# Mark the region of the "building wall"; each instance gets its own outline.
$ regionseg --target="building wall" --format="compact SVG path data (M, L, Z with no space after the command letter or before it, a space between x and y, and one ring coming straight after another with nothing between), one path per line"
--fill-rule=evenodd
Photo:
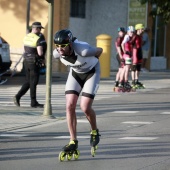
M114 42L117 36L117 28L121 26L123 27L127 27L128 7L128 0L107 0L107 4L104 0L86 0L86 19L74 18L70 17L70 0L54 0L54 23L53 34L60 29L69 28L78 39L80 40L89 42L91 45L96 46L96 36L103 34L107 34L112 37L111 56L111 70L117 70L118 65L115 57L116 51L115 47ZM0 0L0 16L1 24L0 35L9 43L10 47L10 55L12 62L12 67L18 61L23 51L23 38L26 33L26 0ZM46 29L42 30L47 40L48 24L48 4L46 0L41 0L31 1L30 14L30 24L35 21L40 21L45 28ZM170 24L168 24L167 29L167 43L166 50L167 64L167 68L170 68L170 45L169 41L170 37ZM68 70L58 61L52 61L53 65L53 72L62 71L62 72ZM152 22L148 11L148 26L152 28ZM22 68L22 63L17 67L19 72ZM148 69L150 66L150 57L147 64Z
M0 18L1 24L0 35L9 43L10 47L10 56L12 63L12 67L14 66L21 56L23 52L23 39L26 33L26 24L27 0L0 0ZM41 23L45 28L46 29L42 29L42 32L45 36L47 40L48 26L48 2L45 0L31 0L30 9L30 26L33 22L38 21L42 22ZM54 0L54 22L53 35L58 30L63 28L68 27L70 10L70 1L66 0ZM64 69L57 64L60 62L52 62L53 64L53 72ZM22 67L22 61L17 68L17 71L21 71Z
M102 34L107 34L111 36L112 37L111 56L111 70L117 70L118 66L117 61L115 58L116 51L114 42L117 36L117 28L121 26L122 27L126 27L127 25L128 4L128 0L107 0L107 2L102 0L86 0L86 18L84 19L75 18L71 17L69 27L73 33L79 40L86 41L92 45L96 46L96 36Z

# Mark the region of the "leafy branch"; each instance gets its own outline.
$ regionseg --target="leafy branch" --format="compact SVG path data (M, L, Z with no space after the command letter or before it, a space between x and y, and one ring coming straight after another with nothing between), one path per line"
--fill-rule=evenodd
M153 17L158 16L156 15L162 16L163 19L165 24L166 24L170 22L170 0L137 0L142 4L144 4L148 2L152 7L150 14Z

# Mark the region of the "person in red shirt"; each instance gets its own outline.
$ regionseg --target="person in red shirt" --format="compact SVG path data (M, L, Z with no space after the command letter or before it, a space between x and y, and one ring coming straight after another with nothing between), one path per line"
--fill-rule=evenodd
M115 45L117 52L116 56L119 66L117 74L116 73L115 87L118 87L120 79L121 79L121 76L123 79L124 73L124 67L125 63L123 57L123 51L121 45L124 38L125 32L125 28L121 27L119 27L118 30L118 36L115 41Z
M142 88L144 87L142 83L140 82L139 81L139 75L141 68L142 61L143 57L142 52L142 34L144 30L144 28L143 24L136 24L135 27L136 33L133 37L131 41L133 47L132 50L132 68L131 72L132 80L132 86L136 88Z

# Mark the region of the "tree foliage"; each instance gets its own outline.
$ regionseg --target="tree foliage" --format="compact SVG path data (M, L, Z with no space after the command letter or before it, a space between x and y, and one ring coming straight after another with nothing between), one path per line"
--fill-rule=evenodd
M154 18L157 15L162 16L163 19L165 24L168 24L166 23L170 22L170 0L137 0L142 4L144 4L148 2L150 5L151 3L152 8L150 13Z

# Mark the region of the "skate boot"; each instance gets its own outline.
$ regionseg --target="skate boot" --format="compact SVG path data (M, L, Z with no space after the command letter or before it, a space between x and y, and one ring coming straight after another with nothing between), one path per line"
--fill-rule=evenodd
M132 80L132 84L131 85L132 89L136 89L136 85L135 80Z
M115 81L115 85L113 89L114 92L118 90L115 89L118 89L119 81Z
M77 150L78 146L78 142L77 140L73 140L68 143L70 144L65 145L62 149L64 150L60 152L59 155L59 161L64 161L65 158L65 156L68 161L72 159L73 156L74 160L77 160L78 159L80 154L79 150Z
M132 87L129 82L127 82L124 84L124 88L126 92L133 92L137 90L133 88Z
M118 87L119 83L119 81L115 81L115 87Z
M136 81L135 85L136 89L144 89L145 88L144 84L140 83L142 82Z
M101 135L99 133L98 129L96 130L92 130L90 134L91 134L90 142L91 148L91 153L92 157L94 157L97 149L98 148L97 145L99 143L100 139L99 135L100 137Z
M124 82L120 83L119 82L118 91L119 92L125 92L124 83Z
M131 86L129 83L130 82L125 82L124 86L125 92L130 92L132 87Z

